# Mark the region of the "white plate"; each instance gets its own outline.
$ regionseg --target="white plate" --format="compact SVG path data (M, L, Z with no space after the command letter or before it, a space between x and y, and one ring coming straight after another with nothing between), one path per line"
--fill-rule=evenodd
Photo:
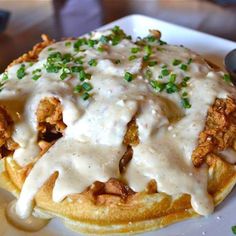
M183 45L197 52L218 65L222 66L223 58L227 52L235 48L236 48L236 43L230 41L175 25L148 17L140 15L131 15L111 23L100 28L101 29L106 29L118 25L135 38L139 36L144 36L148 34L148 29L159 29L162 33L162 39L170 44ZM146 236L199 236L203 235L212 236L229 236L233 235L231 231L231 226L236 225L236 189L235 189L220 206L216 208L214 214L206 218L202 217L202 218L181 222L160 230L142 234ZM56 219L52 220L49 225L42 230L36 233L28 233L19 231L8 225L4 217L3 206L12 198L7 194L1 190L0 191L0 218L1 225L0 228L0 235L3 236L78 236L79 234L70 231L64 227L60 220Z

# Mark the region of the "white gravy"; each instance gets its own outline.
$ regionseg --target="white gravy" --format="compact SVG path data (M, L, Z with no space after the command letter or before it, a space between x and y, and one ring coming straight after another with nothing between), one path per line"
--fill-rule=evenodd
M10 224L19 229L22 230L30 232L35 232L40 230L46 226L49 222L51 220L42 219L35 217L32 215L30 215L27 219L23 219L18 216L15 209L16 202L15 200L11 202L10 202L6 208L5 212L6 218Z
M92 76L90 81L93 87L93 95L88 101L83 101L79 94L73 93L73 87L78 83L78 78L74 76L63 81L59 77L59 73L47 73L43 66L50 52L47 47L40 53L39 60L32 66L25 62L26 76L19 81L16 77L16 72L20 65L16 65L8 69L9 78L5 83L4 88L0 94L0 103L5 106L14 120L15 128L13 139L21 146L15 152L13 158L20 166L24 166L32 161L39 153L39 148L37 144L37 122L35 112L41 99L48 97L56 97L61 101L63 108L63 121L67 126L64 136L55 143L35 164L24 184L19 198L16 204L16 212L22 218L28 218L32 211L34 198L38 190L53 173L58 172L58 176L53 191L53 201L60 202L69 194L81 192L95 181L106 181L112 177L119 178L119 161L126 149L123 144L123 138L127 128L127 124L135 115L139 131L140 144L133 148L133 157L128 166L125 177L130 187L136 191L143 191L150 180L156 179L158 187L158 191L173 195L187 193L191 195L192 206L196 212L202 215L210 214L213 210L212 198L207 194L207 167L194 168L191 159L192 152L196 146L199 132L203 130L208 108L213 104L216 97L225 98L232 95L235 90L231 85L222 80L222 73L213 72L199 56L182 47L163 45L161 51L155 50L152 55L152 60L156 59L158 64L150 68L153 74L153 78L157 78L164 64L168 65L168 69L177 75L176 81L180 81L186 75L192 77L186 89L192 106L190 109L183 109L180 104L180 93L167 94L166 92L156 93L150 86L144 78L144 71L142 64L143 51L137 53L137 59L129 62L130 50L137 45L128 40L124 40L115 46L109 46L108 52L99 52L95 49L84 46L86 50L82 52L74 52L73 47L66 47L64 41L48 46L62 53L68 53L85 56L84 61L85 68ZM176 58L186 63L189 58L194 59L186 72L182 70L177 66L173 66L172 61ZM42 68L42 77L38 80L33 82L31 72L38 68ZM136 75L135 79L130 82L124 81L124 75L127 71ZM92 58L96 58L98 63L96 67L91 67L86 64ZM115 64L114 59L120 59L121 64Z

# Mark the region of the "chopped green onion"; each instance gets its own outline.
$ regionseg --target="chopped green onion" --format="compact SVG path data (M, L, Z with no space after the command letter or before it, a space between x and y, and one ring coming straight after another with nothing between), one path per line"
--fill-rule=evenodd
M85 82L82 84L82 88L86 91L89 91L93 89L91 88L93 88L91 84L87 82Z
M187 67L188 68L186 64L181 64L180 69L185 70L183 71L187 71Z
M109 42L109 38L106 36L102 35L99 40L101 43L106 44Z
M71 61L73 58L71 54L69 53L65 54L64 54L62 58L63 63L67 63Z
M173 82L174 83L176 79L177 75L175 74L171 74L169 80L169 82Z
M187 92L183 92L182 95L182 97L187 97L188 95L188 93Z
M2 80L7 80L8 79L8 75L5 71L5 73L3 73Z
M158 76L159 79L163 79L163 76L161 75Z
M193 59L191 58L189 58L187 63L188 65L191 64Z
M32 77L32 81L33 80L37 81L41 76L42 75L36 74Z
M187 109L191 108L191 104L189 102L188 98L182 98L181 100L182 106L186 109Z
M99 42L96 40L89 39L87 42L88 46L92 48L95 47L93 46Z
M22 79L26 74L25 70L25 66L23 63L21 66L17 71L17 77L18 79Z
M180 64L181 64L181 60L175 59L174 60L172 63L172 65L176 66Z
M3 89L4 83L0 83L0 93Z
M127 82L131 82L133 79L133 74L129 73L131 72L126 72L124 76L124 78Z
M101 46L96 49L100 52L102 52L106 50Z
M129 61L135 60L137 57L136 55L132 55L130 56L129 56L128 60L129 58Z
M73 46L76 51L79 51L81 46L86 44L87 43L87 39L83 38L79 38L74 44Z
M69 73L63 72L60 76L61 81L62 80L65 80L67 78L68 74Z
M90 80L92 75L90 73L86 73L85 76L86 79Z
M157 61L150 61L148 64L148 66L152 67L156 65L157 65Z
M97 64L97 60L96 59L92 59L87 63L91 66L94 66L94 68Z
M83 57L77 57L79 58L75 58L74 61L75 63L79 64L83 64L83 60L82 62Z
M231 78L229 74L225 74L224 73L223 78L226 82L231 82Z
M116 33L120 33L121 30L119 26L115 25L117 26L115 26L112 28L112 32Z
M234 235L235 234L236 236L236 225L234 226L232 226L231 229Z
M37 74L35 73L41 72L41 69L37 68L39 69L34 69L36 70L32 71L32 74Z
M74 88L74 92L79 93L82 91L82 86L80 85L76 85Z
M155 42L157 39L152 35L150 35L145 38L148 42Z
M53 64L48 64L50 65L46 65L46 71L49 73L58 73L61 68L60 66L57 66Z
M136 53L140 51L140 48L136 47L132 48L131 49L131 53Z
M190 80L190 78L191 77L187 76L183 78L183 81L186 82Z
M47 59L47 62L50 63L57 61L61 61L62 59L62 54L59 52L54 52L50 54Z
M164 90L166 86L166 84L165 83L161 83L157 81L153 80L150 81L150 85L151 85L154 90L155 88L155 91L160 92Z
M165 41L159 40L160 45L166 45L167 43Z
M80 81L84 81L86 78L86 74L84 70L81 70L79 73L79 75Z
M86 92L82 94L81 98L84 100L85 100L89 99L90 95L90 94Z
M50 51L54 50L54 48L50 48L52 47L48 48L48 51Z
M70 41L66 41L68 42L65 42L65 46L67 47L71 46L71 42Z
M170 94L173 93L177 92L178 90L178 88L176 84L172 82L168 82L170 83L167 83L166 88L166 92Z
M144 47L144 51L145 51L147 55L151 55L152 53L152 49L150 45L145 45Z
M145 55L143 58L143 61L148 61L150 57L149 55Z
M83 71L83 67L81 66L73 66L72 65L71 70L73 73L77 73L81 71L82 69Z
M167 69L162 69L161 74L164 76L168 76L170 73L171 72Z

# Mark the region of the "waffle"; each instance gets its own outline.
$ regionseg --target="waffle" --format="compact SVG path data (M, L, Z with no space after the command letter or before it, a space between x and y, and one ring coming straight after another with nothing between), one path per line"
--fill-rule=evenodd
M123 140L123 145L127 148L118 163L119 177L112 177L104 181L95 180L80 192L69 194L60 201L53 201L53 191L56 182L60 175L60 171L55 171L40 188L35 195L33 201L33 214L43 218L49 218L58 217L63 219L64 224L72 230L87 234L107 234L111 235L139 233L164 227L179 221L200 216L193 207L191 201L191 195L186 193L168 194L159 190L160 186L157 180L150 177L142 191L137 191L129 181L127 177L136 147L142 142L138 123L138 119L135 115L127 124L127 128ZM216 98L213 103L209 105L205 119L205 124L198 136L197 144L192 153L191 159L195 169L207 168L207 191L215 206L223 201L233 188L236 182L236 174L235 163L225 158L224 151L230 149L236 151L236 105L234 97ZM12 136L14 129L14 118L12 118L5 105L1 106L3 116L7 124L1 124L2 129L1 144L2 155L1 164L0 186L19 198L26 179L45 153L49 151L59 139L65 135L67 125L63 118L63 105L57 97L50 97L41 100L36 112L38 133L37 140L40 151L35 159L24 165L20 165L13 156L19 146ZM38 57L42 51L53 46L55 42L44 35L43 42L36 45L33 50L14 61L7 69L26 62L39 61ZM159 40L160 35L152 31L153 35ZM142 46L142 41L138 43ZM200 60L198 55L196 60ZM173 117L168 117L170 121ZM209 68L210 72L214 70ZM175 161L171 165L175 165Z

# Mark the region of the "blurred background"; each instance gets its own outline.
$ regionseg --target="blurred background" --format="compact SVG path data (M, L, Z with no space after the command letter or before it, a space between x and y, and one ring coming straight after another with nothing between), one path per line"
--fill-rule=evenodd
M8 64L15 58L27 51L31 49L34 44L40 41L40 34L45 33L53 38L58 39L65 37L78 36L90 31L104 24L130 14L142 14L205 32L236 41L236 0L0 0L0 71L3 71Z

